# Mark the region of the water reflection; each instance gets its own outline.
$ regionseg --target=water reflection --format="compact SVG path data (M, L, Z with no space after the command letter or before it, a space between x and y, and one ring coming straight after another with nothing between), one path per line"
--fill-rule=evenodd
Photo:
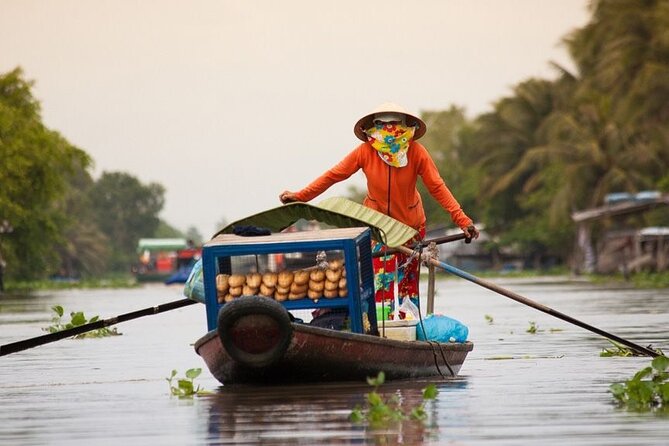
M424 406L429 418L424 421L406 420L378 429L370 429L363 425L357 425L349 422L349 415L356 405L364 406L365 394L372 390L371 386L361 383L332 383L320 385L306 385L275 387L254 387L246 386L220 387L215 394L208 397L206 404L208 424L208 444L318 444L329 445L374 444L385 445L402 444L421 445L438 439L439 408L435 401L427 401ZM387 383L377 391L386 400L395 394L399 397L403 411L408 414L411 409L423 403L422 391L430 383L436 384L442 397L446 394L464 390L467 385L466 379L459 378L436 381L406 381Z

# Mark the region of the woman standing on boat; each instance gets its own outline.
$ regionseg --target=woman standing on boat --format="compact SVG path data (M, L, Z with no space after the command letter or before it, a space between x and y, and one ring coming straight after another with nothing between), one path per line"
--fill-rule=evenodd
M479 233L473 222L465 213L446 185L426 148L416 141L426 133L426 124L420 119L394 103L384 103L357 121L354 127L354 134L363 142L338 163L303 189L297 192L283 191L279 197L282 203L311 201L334 184L345 180L362 168L367 180L367 195L362 204L390 216L416 229L419 234L406 245L413 245L425 236L426 218L420 195L416 187L417 178L420 177L430 193L450 215L453 222L470 238L477 238ZM398 254L390 267L387 260L374 259L375 276L383 278L381 284L377 284L377 301L383 293L392 292L390 274L399 265L398 291L400 298L408 296L417 304L418 291L419 261L416 257L408 258L403 254ZM381 246L377 245L374 250L380 250ZM385 294L386 299L393 295Z

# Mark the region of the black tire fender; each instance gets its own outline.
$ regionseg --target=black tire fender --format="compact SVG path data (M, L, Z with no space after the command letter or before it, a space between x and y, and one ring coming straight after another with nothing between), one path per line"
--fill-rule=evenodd
M227 353L236 361L246 366L257 368L266 367L275 363L283 357L292 339L293 329L289 313L281 304L267 297L251 296L243 296L225 304L221 309L218 316L218 335ZM275 322L278 333L277 340L268 350L258 353L250 353L238 347L233 341L230 333L240 319L252 315L260 315L267 316Z

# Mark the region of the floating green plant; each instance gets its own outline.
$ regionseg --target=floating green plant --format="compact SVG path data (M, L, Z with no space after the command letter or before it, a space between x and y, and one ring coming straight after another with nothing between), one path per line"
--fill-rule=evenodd
M85 316L83 312L70 312L70 322L66 323L62 320L65 312L63 307L59 305L56 305L51 308L55 315L51 318L52 325L41 330L51 333L59 332L81 326L89 323L93 323L99 321L99 316L94 316L88 320ZM95 338L121 335L115 327L111 329L107 327L102 327L102 328L90 331L73 336L74 339L91 338Z
M610 348L604 348L600 353L600 357L611 357L615 356L619 357L642 356L644 355L615 341L607 339L613 346ZM649 345L648 348L657 352L661 355L665 355L664 354L661 349L653 349L651 345Z
M434 384L429 384L423 391L423 403L410 409L408 416L401 407L401 401L397 393L385 400L377 391L379 387L385 382L385 375L382 371L374 378L367 377L368 384L374 387L373 391L365 394L366 408L357 405L350 414L350 420L355 423L362 423L366 421L372 429L384 428L392 423L408 419L419 421L424 421L427 417L424 404L425 401L435 399L438 394L438 390Z
M611 357L615 356L622 357L636 356L640 356L640 354L629 348L621 344L611 340L608 341L613 345L609 348L604 348L600 353L600 357Z
M181 398L186 397L190 397L208 394L209 392L201 388L199 385L195 386L194 381L202 372L202 368L194 368L186 370L184 378L176 378L177 370L172 370L170 377L166 378L170 389L171 395ZM176 385L172 382L176 379Z
M527 333L534 334L541 332L547 331L543 329L539 329L539 328L538 324L534 321L529 321L529 326L526 330ZM554 333L561 332L564 330L560 328L551 328L547 330L550 332L550 333Z
M488 324L493 324L494 321L492 316L488 314L484 315L485 319Z
M669 359L665 356L658 356L653 359L650 365L640 370L630 379L622 383L615 383L610 386L610 391L618 404L623 407L631 411L643 412L650 411L659 411L666 412L669 407L669 372L666 371L669 366Z

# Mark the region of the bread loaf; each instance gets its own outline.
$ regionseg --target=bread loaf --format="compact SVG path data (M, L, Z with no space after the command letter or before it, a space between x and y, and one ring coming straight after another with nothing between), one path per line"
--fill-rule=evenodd
M230 287L233 288L241 287L245 284L246 280L246 279L245 275L237 274L233 274L229 277L228 282Z
M278 274L278 285L284 288L288 288L293 282L294 277L294 273L290 271L283 271Z
M227 274L218 274L216 277L216 289L221 293L225 294L229 288L229 284L228 281L230 276Z
M308 283L309 279L309 271L300 270L294 273L294 278L293 283L299 285L304 285Z
M259 273L250 273L246 275L246 285L258 289L262 281L262 275Z

